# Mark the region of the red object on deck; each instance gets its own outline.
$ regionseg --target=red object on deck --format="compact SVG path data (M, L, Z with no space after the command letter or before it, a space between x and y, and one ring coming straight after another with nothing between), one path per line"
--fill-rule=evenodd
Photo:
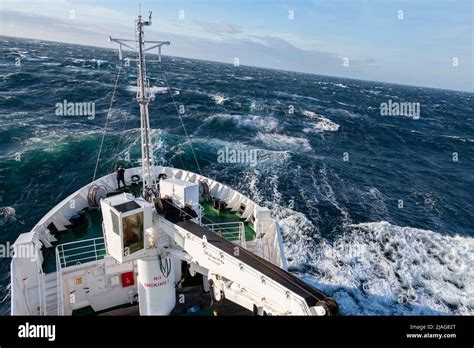
M132 272L121 273L121 279L122 287L126 287L134 285L134 272L132 271Z

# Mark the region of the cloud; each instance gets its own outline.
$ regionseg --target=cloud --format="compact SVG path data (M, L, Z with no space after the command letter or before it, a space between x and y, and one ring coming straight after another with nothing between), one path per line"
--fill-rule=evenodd
M174 19L173 10L159 18L159 25L147 29L147 38L172 41L172 46L166 48L165 53L179 56L232 63L234 57L239 57L242 64L353 78L466 90L473 91L472 46L472 19L464 13L473 8L460 3L448 8L444 5L432 9L422 2L424 17L419 16L407 21L404 26L395 27L386 21L386 8L367 3L362 6L356 1L341 11L337 5L327 1L318 1L312 6L306 6L308 18L303 16L302 7L296 12L299 26L293 25L289 27L273 19L279 19L277 12L267 11L256 19L244 15L249 11L248 4L242 4L235 7L224 5L223 9L233 9L216 20L213 6L200 6L195 13L197 21L185 21ZM130 10L131 6L99 0L94 3L71 0L35 0L32 12L31 1L7 0L0 7L0 34L106 47L113 47L105 41L109 34L116 37L133 38L134 11ZM452 56L459 58L460 65L454 69L450 62ZM345 67L341 64L344 56L350 58L350 66ZM382 40L385 33L393 36L393 41ZM75 20L70 19L70 11L75 11Z
M354 77L361 77L363 73L360 69L362 65L366 66L372 61L351 61L351 70L343 68L342 59L332 52L312 51L298 48L287 40L277 36L267 35L235 35L243 33L241 27L228 23L213 23L200 21L200 27L222 36L226 36L224 40L191 36L187 35L155 31L149 28L147 32L147 38L171 41L171 46L164 49L164 54L207 60L232 63L234 58L239 58L241 64L285 70L290 70L328 75ZM133 37L133 26L97 24L53 18L10 11L2 11L2 35L18 36L39 39L114 48L116 47L107 42L108 35L126 38Z
M241 26L230 23L224 22L218 22L198 21L193 22L200 27L204 31L212 34L223 35L233 35L242 33L243 31Z
M257 42L255 43L260 43L268 47L272 47L278 49L286 49L290 48L291 49L296 47L288 41L282 38L274 36L270 36L266 35L264 36L252 35L248 37L252 41Z
M347 68L343 64L343 57L335 52L310 49L321 45L307 45L303 49L300 41L295 41L292 36L279 33L266 33L261 35L245 32L242 27L228 23L216 23L199 21L183 33L177 33L176 28L168 26L168 32L156 31L154 26L147 29L147 38L151 40L162 40L171 41L171 46L164 49L163 53L167 55L222 62L232 64L235 57L239 58L240 64L261 67L367 80L374 80L407 84L424 85L465 90L472 90L472 73L466 73L466 68L451 69L435 76L431 73L433 64L423 64L423 60L419 61L405 62L402 70L389 62L368 56L358 59L350 57L350 64ZM72 21L68 19L42 16L35 14L28 14L6 10L0 10L0 35L15 36L37 39L89 45L102 47L117 48L106 41L108 37L134 38L134 24L123 21L115 23L89 22L79 19ZM465 59L461 55L461 61L470 61ZM196 30L197 26L203 31ZM455 76L455 82L451 81Z

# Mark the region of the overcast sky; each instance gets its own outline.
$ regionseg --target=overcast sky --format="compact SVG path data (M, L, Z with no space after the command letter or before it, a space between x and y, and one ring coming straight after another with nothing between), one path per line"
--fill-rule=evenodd
M473 0L319 0L315 1L245 0L192 0L182 1L64 0L20 1L0 0L0 35L14 36L108 47L114 47L106 41L109 35L122 38L134 38L134 20L138 12L138 3L142 3L142 12L153 11L153 26L145 32L148 40L168 40L173 43L163 51L171 55L232 63L237 56L241 64L345 77L458 90L474 91L473 26ZM459 66L453 66L453 59L457 60ZM349 64L344 66L345 57Z

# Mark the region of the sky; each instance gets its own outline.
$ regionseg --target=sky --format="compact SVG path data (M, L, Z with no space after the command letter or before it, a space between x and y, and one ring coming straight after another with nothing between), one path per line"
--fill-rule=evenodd
M474 0L302 0L298 1L276 0L178 0L171 1L77 0L43 0L27 1L0 0L0 35L13 36L114 48L107 40L109 35L120 38L134 38L134 22L141 2L142 14L153 11L153 25L146 30L146 39L171 41L171 46L165 47L163 53L176 56L231 63L238 57L240 64L334 76L474 92L473 26Z

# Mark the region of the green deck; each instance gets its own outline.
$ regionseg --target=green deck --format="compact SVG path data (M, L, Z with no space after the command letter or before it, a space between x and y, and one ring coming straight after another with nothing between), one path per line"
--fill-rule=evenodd
M71 226L65 231L61 231L55 234L55 236L59 241L52 243L53 247L44 249L43 254L44 259L42 267L44 273L56 272L56 258L55 251L57 245L66 243L73 242L95 238L103 237L102 224L102 215L100 211L96 209L93 210L85 209L87 222L80 226Z
M212 202L205 202L200 204L204 209L204 216L205 216L202 220L202 224L218 223L239 222L243 222L241 218L234 212L227 210L221 212L213 208ZM249 241L254 240L256 235L254 230L248 222L244 222L246 240Z

